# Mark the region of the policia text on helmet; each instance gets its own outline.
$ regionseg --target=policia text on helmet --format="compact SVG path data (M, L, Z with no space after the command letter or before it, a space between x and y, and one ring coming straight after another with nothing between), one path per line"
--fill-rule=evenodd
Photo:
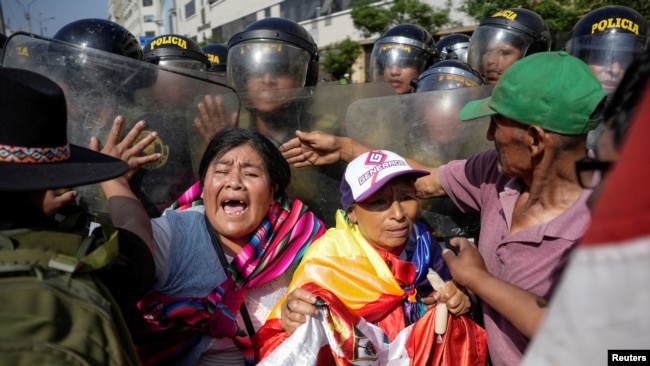
M198 71L206 71L210 65L207 57L203 50L196 42L189 38L184 36L172 34L158 36L154 38L144 47L145 61L154 64L165 67Z
M550 51L551 43L550 31L543 18L533 11L520 8L512 8L510 9L502 10L482 20L471 36L468 54L468 63L482 74L488 84L496 84L505 70L516 61L526 56L543 51Z
M622 79L626 70L634 58L646 50L650 31L646 19L636 10L623 6L616 5L598 8L586 14L575 24L568 40L565 45L565 51L583 60L589 67L599 80L604 91L611 95L615 90Z

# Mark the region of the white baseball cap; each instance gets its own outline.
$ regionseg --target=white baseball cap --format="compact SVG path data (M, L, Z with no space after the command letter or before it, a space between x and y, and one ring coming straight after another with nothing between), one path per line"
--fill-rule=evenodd
M416 178L430 174L428 171L415 169L410 166L403 157L393 152L385 150L374 150L360 155L348 164L340 187L341 195L341 204L346 211L353 203L363 201L375 193L393 178L404 175L414 175Z

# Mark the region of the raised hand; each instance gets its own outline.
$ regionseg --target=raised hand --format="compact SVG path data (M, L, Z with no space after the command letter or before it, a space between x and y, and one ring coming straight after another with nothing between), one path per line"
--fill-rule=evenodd
M221 96L217 95L213 96L207 94L204 98L204 102L199 102L197 106L200 115L194 119L194 124L199 132L206 142L209 142L216 133L228 127L236 127L237 125L238 113L233 113L229 118L226 114Z

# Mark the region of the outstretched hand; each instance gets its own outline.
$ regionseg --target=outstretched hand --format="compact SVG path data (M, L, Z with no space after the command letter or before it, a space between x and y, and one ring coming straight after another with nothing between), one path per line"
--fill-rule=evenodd
M205 95L204 102L199 102L197 106L200 115L194 119L194 124L199 132L206 142L209 142L216 133L226 128L237 126L238 113L233 113L229 118L226 114L223 104L222 97L218 95L213 96L209 95Z
M110 133L104 146L102 147L100 142L97 137L92 137L89 146L91 150L97 151L122 160L129 164L129 169L124 176L129 181L140 167L148 163L158 160L160 157L160 153L153 153L145 155L141 155L144 150L157 138L157 133L153 132L144 136L139 136L146 126L146 121L138 121L121 141L120 138L124 122L124 116L117 116L114 120Z
M454 281L472 291L475 283L480 282L481 277L489 276L485 263L476 245L465 238L459 237L450 239L449 243L453 246L459 248L457 256L451 249L443 249L443 257L449 268Z
M313 165L325 165L334 163L340 160L342 147L338 137L333 135L318 131L308 132L296 131L296 137L288 141L278 148L287 162L295 167L303 167Z

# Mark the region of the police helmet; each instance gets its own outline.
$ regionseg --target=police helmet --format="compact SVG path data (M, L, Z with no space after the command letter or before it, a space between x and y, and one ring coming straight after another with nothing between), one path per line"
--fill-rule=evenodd
M413 67L417 69L418 74L423 71L437 61L437 54L435 42L430 33L422 27L414 24L402 24L393 27L387 31L378 39L373 47L370 60L370 65L371 77L373 81L384 81L383 73L384 68L396 65L403 68L408 67Z
M453 33L441 38L436 44L436 48L441 60L459 60L463 62L467 62L467 52L469 48L470 36L460 33Z
M156 79L155 71L145 68L133 69L133 63L144 63L144 52L138 40L132 33L122 26L109 20L94 18L88 18L71 22L59 29L52 38L53 42L49 43L47 52L43 53L49 66L58 66L62 76L68 85L74 83L81 89L91 87L95 88L99 85L107 90L112 90L116 93L127 93L134 89L144 88L153 84ZM110 53L121 57L107 57L104 53ZM124 70L131 70L132 74L127 74Z
M241 32L233 36L228 43L228 55L227 64L228 84L238 91L247 91L246 83L248 79L257 75L285 75L294 77L296 87L315 86L318 80L319 62L318 48L311 35L299 24L287 19L279 18L265 18L250 24Z
M154 38L144 47L145 57L145 61L151 63L161 66L199 71L205 71L209 66L208 58L197 42L187 37L175 34L166 34Z
M519 59L538 52L550 51L551 45L551 40L549 27L541 16L533 11L521 8L512 8L502 10L482 20L472 34L468 52L468 63L483 74L482 56L491 50L494 42L505 43L514 47L520 51Z
M64 42L73 44L83 48L90 48L108 52L138 60L144 60L144 54L141 45L135 36L125 28L114 22L103 19L88 18L74 21L64 26L54 34L53 39Z
M227 45L214 43L203 46L202 49L207 56L210 64L208 71L215 72L226 73L226 64L228 52Z
M645 18L637 11L628 7L617 5L600 7L588 13L575 24L565 45L565 49L568 53L577 57L591 65L608 66L617 63L622 70L626 69L635 57L646 50L649 37L649 27Z
M420 76L412 81L412 85L416 92L422 92L438 90L446 90L464 87L470 87L486 85L485 81L479 72L466 63L458 60L443 60L436 63L420 74Z

